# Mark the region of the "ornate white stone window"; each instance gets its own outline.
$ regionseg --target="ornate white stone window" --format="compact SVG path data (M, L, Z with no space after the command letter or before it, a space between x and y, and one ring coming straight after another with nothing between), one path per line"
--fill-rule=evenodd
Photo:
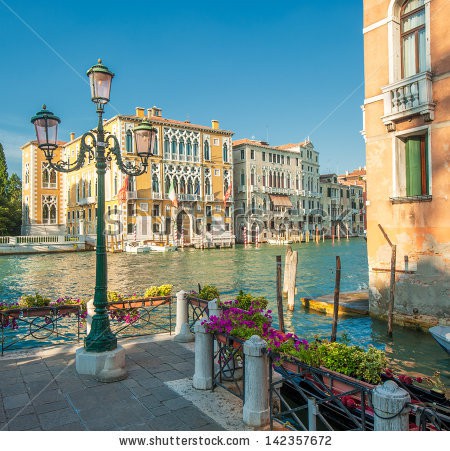
M48 162L44 162L43 164L42 162L42 187L44 188L48 188L53 189L57 188L57 176L56 171L52 168L50 166Z
M57 224L57 196L49 195L42 195L42 220L43 224Z

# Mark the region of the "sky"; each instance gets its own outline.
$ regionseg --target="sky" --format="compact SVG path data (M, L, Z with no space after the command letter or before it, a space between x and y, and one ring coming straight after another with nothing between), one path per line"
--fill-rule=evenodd
M30 118L44 105L61 118L58 139L69 140L70 131L78 136L96 126L95 105L91 102L86 70L102 58L104 64L115 73L111 91L111 101L104 110L106 119L118 114L134 114L135 107L160 107L164 117L206 125L213 119L220 121L220 128L233 131L234 139L249 138L267 141L273 146L305 140L308 136L320 154L321 173L335 172L340 173L365 165L365 145L362 137L363 67L362 2L358 0L335 1L277 0L198 0L94 1L0 0L0 22L2 26L0 76L0 139L5 151L9 172L21 173L21 146L35 137Z

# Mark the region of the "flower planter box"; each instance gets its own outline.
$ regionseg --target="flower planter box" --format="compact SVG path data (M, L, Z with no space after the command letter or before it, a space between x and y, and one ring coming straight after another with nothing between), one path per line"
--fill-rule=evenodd
M126 300L116 301L108 303L108 307L112 309L126 309L146 307L155 307L166 303L170 301L171 296L167 296L163 297L145 298L141 298Z

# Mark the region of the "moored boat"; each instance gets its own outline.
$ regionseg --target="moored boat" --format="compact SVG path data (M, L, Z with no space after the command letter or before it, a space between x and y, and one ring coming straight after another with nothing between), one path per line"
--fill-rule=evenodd
M291 244L294 242L291 240L279 238L273 238L271 239L267 239L267 243L271 245L286 245Z
M439 325L437 326L431 327L429 330L430 333L437 342L446 352L450 354L450 326L447 326Z

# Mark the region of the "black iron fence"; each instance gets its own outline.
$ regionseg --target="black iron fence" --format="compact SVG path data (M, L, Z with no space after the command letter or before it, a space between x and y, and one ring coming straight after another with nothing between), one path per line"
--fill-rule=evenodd
M201 319L205 317L209 317L208 301L189 295L186 298L188 309L188 322L191 332L193 332L193 327L196 322Z
M219 386L243 400L245 396L245 356L243 350L244 340L225 334L214 334L214 342L212 359L213 371L213 391L216 386Z
M114 334L124 337L129 337L153 334L167 332L171 334L173 330L174 319L173 306L173 296L162 296L164 297L141 298L131 299L112 302L108 304L111 328Z
M48 306L24 308L0 309L1 349L2 356L4 351L18 344L23 347L23 342L27 341L26 345L33 346L80 340L80 329L82 326L80 305L68 305L64 306Z
M287 361L277 361L278 356L269 355L270 373L269 382L270 425L272 430L274 421L286 424L292 429L297 430L373 430L373 411L369 404L369 395L373 386L325 369L312 367L294 359ZM272 367L280 377L273 377Z

